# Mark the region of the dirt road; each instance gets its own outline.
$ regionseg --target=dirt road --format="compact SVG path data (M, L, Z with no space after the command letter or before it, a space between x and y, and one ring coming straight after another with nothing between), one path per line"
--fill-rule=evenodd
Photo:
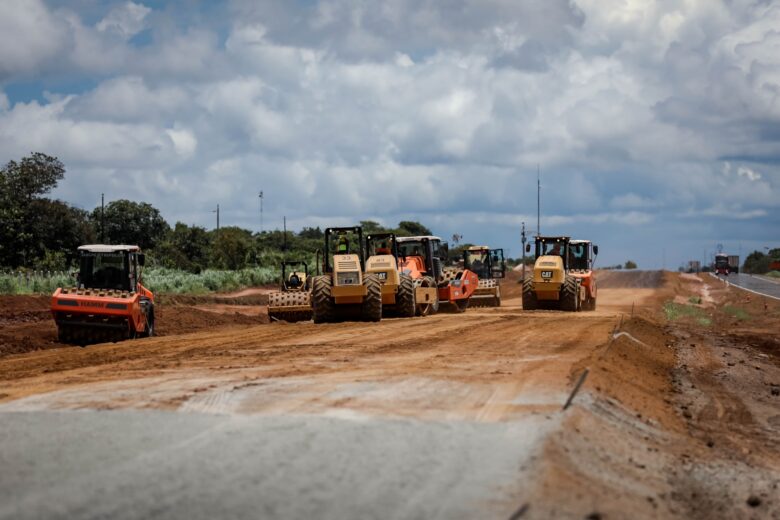
M694 334L713 342L722 334L711 318L736 296L727 288L659 273L602 273L598 311L573 314L550 311L522 312L515 280L505 281L503 307L380 323L224 325L212 330L85 348L57 348L0 358L0 463L13 471L0 473L0 517L34 517L54 512L63 516L170 517L256 516L275 517L507 518L521 510L524 518L581 517L592 514L620 517L695 516L716 511L777 515L780 507L770 496L780 477L771 437L773 395L746 392L741 373L731 375L733 388L720 388L728 378L702 380L722 358L713 353L690 357L686 344ZM777 351L742 349L743 335L721 340L760 367L767 386L780 381ZM730 474L744 484L718 497L705 478L726 460L744 464ZM703 315L668 318L668 304L694 296L708 299L694 308ZM590 374L573 407L563 413L561 406L584 369ZM737 409L740 437L717 423ZM718 398L712 412L690 413L690 409L710 407L708 387ZM756 300L743 304L746 313L760 313ZM753 494L761 505L746 505ZM717 457L707 441L717 444Z

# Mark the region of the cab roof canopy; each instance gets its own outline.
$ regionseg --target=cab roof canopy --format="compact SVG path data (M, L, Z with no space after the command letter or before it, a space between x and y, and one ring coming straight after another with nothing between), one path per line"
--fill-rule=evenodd
M477 251L490 249L489 246L485 246L475 245L476 246L471 246L467 249L470 251Z
M140 252L140 247L136 245L115 245L93 244L91 245L85 245L78 247L78 251L84 251L94 253L105 253L128 252Z
M537 235L536 238L537 240L550 241L569 241L571 237L565 236L547 236Z
M396 237L397 242L406 242L419 241L423 239L436 240L440 241L442 240L439 236L416 236Z
M570 240L570 244L588 244L592 242L589 240Z

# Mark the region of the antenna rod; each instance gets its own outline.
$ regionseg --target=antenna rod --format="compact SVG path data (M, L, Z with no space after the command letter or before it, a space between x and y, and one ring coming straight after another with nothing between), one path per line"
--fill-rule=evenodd
M541 236L540 229L540 192L541 188L540 181L540 166L538 163L537 168L537 236Z

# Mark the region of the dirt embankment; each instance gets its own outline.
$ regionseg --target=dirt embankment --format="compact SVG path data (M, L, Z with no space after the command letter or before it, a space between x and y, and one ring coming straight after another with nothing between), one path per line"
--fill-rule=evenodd
M245 326L269 322L263 305L267 304L267 292L257 293L252 292L244 295L209 295L205 296L165 295L158 295L156 309L156 334L162 336L175 335L204 330L212 330L228 326ZM8 355L54 348L67 348L57 342L57 331L50 312L50 296L0 296L0 358Z
M586 367L590 372L574 407L568 411L562 430L552 435L545 447L540 478L534 491L535 517L584 517L589 514L602 518L780 518L780 363L780 305L721 285L716 281L667 273L665 287L655 294L655 304L624 318L619 335L572 369L572 385Z

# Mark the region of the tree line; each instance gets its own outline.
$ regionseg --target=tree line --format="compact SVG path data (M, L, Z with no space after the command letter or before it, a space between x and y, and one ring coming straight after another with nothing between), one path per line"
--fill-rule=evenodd
M65 176L65 166L57 158L41 153L33 153L19 161L10 161L0 169L0 267L7 269L66 270L74 264L76 247L88 243L131 244L140 246L147 254L147 261L152 265L197 273L207 268L232 270L256 266L276 266L284 258L302 258L313 263L316 251L322 247L325 232L318 227L307 227L298 232L276 230L259 233L236 226L221 227L218 231L177 221L172 227L151 204L122 199L108 202L105 206L86 211L47 196ZM396 228L386 228L374 221L360 221L365 233L393 232L400 236L429 235L431 231L417 221L401 221Z

